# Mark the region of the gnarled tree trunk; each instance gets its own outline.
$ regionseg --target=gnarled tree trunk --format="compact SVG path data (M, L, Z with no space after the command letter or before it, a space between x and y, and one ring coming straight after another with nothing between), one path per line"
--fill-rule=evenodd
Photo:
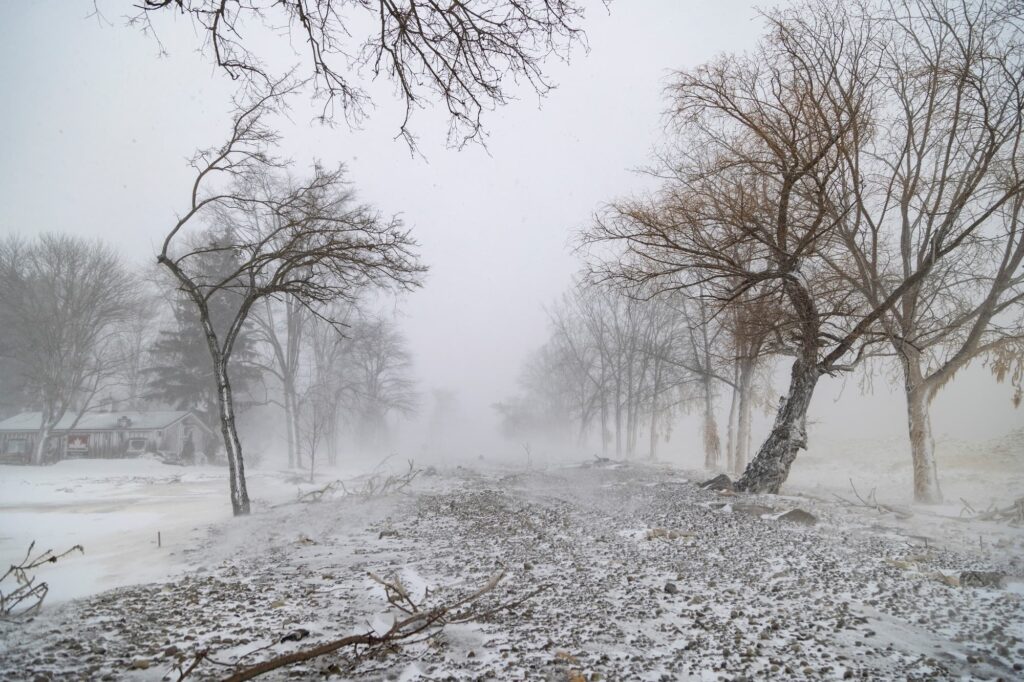
M787 396L783 397L771 432L736 485L738 489L750 492L777 494L788 476L790 468L800 449L805 449L807 444L806 416L820 372L813 358L800 357L794 363L791 373L791 382Z

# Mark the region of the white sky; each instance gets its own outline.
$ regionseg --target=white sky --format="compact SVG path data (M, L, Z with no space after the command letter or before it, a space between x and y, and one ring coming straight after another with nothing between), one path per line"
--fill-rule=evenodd
M426 158L412 157L403 142L394 139L402 112L385 89L371 120L359 130L321 128L300 113L283 129L285 149L301 168L316 157L328 163L346 162L360 195L386 212L401 212L422 245L423 260L432 268L425 288L402 301L403 325L411 341L422 388L453 387L466 414L489 419L489 404L513 392L520 364L528 350L543 342L545 321L543 308L563 290L579 263L568 247L572 232L585 224L598 203L642 187L645 181L630 170L643 165L659 136L665 78L669 69L693 66L721 52L750 47L760 30L752 4L736 0L617 0L609 13L593 2L587 23L591 53L578 52L570 65L553 64L548 71L559 87L539 105L532 93L487 117L488 150L473 146L460 152L443 148L446 127L441 116L420 113L413 122ZM189 173L184 160L197 148L222 141L232 84L193 50L197 40L187 22L161 22L159 34L170 54L160 57L155 40L125 25L121 16L132 3L100 1L108 23L89 18L92 0L0 2L0 128L6 132L0 158L0 231L34 232L52 230L106 238L137 263L146 262L188 193ZM936 406L936 432L977 438L1024 423L1024 415L1009 408L1008 392L976 370L942 396ZM813 415L840 433L863 434L867 428L899 433L904 409L899 398L883 391L868 399L858 397L855 382L836 404L836 382L826 382L816 400Z

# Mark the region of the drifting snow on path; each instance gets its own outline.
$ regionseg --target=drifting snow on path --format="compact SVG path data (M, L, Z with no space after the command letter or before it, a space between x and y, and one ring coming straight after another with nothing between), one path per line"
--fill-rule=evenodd
M208 650L217 662L249 664L354 632L387 629L395 616L381 586L367 576L399 575L414 598L442 604L477 588L500 566L508 573L484 606L510 602L539 587L545 588L521 605L358 660L343 652L279 671L270 679L319 678L384 680L505 679L904 679L1019 678L1024 660L1024 604L1019 581L1020 529L999 528L1001 542L976 550L911 533L876 513L803 498L729 496L703 491L668 469L634 466L589 466L534 472L480 474L461 468L421 479L410 493L366 500L353 496L285 506L221 524L188 555L198 570L163 584L123 588L53 608L28 623L5 627L0 652L0 678L177 679L176 665L187 665L197 651ZM959 587L950 583L964 570L1000 571L1010 576L1008 588ZM809 527L773 518L796 505L812 513L819 523ZM220 678L230 669L204 662L189 679ZM301 641L278 643L283 635L303 630Z

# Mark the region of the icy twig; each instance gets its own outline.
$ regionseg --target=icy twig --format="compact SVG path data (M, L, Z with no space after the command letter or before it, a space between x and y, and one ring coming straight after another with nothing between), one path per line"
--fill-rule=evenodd
M46 582L36 582L36 576L30 575L31 571L47 563L53 563L77 550L84 554L84 548L77 544L60 554L55 554L51 548L33 558L32 554L35 544L34 540L30 545L23 560L19 564L11 565L7 571L0 579L0 587L12 577L16 586L6 593L0 588L0 618L8 618L24 615L40 609L49 588ZM31 602L29 605L22 607L23 602Z
M413 602L408 592L402 584L400 578L396 575L388 582L371 572L368 572L368 576L374 581L383 586L388 600L395 607L409 614L416 613L419 609L417 604Z
M835 498L847 506L854 507L862 507L874 510L881 514L891 513L902 519L911 518L914 514L910 510L905 508L879 503L876 498L876 489L872 488L867 498L863 497L856 488L852 479L849 479L851 489L854 495L859 502L854 502L838 495L834 495Z
M1000 508L993 505L987 510L981 513L977 513L971 518L974 520L1005 522L1015 526L1024 525L1024 497L1020 497L1008 506Z

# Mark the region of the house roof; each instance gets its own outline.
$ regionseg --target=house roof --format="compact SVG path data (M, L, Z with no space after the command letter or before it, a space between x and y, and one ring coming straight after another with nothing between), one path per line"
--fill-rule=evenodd
M129 430L146 430L166 428L189 415L189 411L127 411L125 412L103 412L85 413L74 427L76 431L93 431L122 430L117 421L126 416L130 421ZM34 431L40 428L42 417L40 412L25 412L0 422L0 432L23 431ZM55 431L65 431L73 424L77 415L73 413L67 413L55 426Z

